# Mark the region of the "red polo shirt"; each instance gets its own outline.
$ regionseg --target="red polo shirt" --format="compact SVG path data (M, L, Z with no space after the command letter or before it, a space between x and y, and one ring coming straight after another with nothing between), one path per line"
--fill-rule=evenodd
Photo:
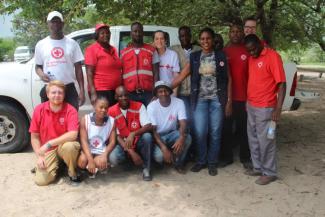
M232 79L232 99L236 101L246 101L247 99L247 93L248 71L248 64L249 54L246 49L243 43L239 45L231 45L223 49L226 54Z
M117 51L112 45L108 51L103 48L98 42L93 43L93 44L86 48L85 55L85 64L95 67L93 78L95 89L100 91L111 90L115 90L118 86L122 84L122 63L118 56Z
M59 112L54 112L50 109L49 100L39 105L35 108L29 130L30 133L37 133L40 135L40 139L41 145L43 145L50 140L58 137L69 131L78 131L79 127L77 110L74 107L67 103L64 103L62 108Z
M248 88L247 95L249 104L256 107L275 107L277 103L277 93L278 91L277 84L286 81L285 74L283 67L282 59L278 53L270 48L265 47L258 58L253 58L252 55L249 59L249 71Z

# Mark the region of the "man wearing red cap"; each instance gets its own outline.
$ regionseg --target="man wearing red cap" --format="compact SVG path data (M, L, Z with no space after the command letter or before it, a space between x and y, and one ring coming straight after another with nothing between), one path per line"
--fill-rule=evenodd
M116 103L114 96L115 89L122 83L122 65L121 61L118 56L117 49L109 44L111 35L110 30L108 25L104 24L97 24L95 28L95 38L96 42L86 48L85 55L85 60L87 75L89 90L89 96L93 105L98 95L99 96L104 96L108 101L111 106Z
M39 77L46 83L53 80L59 80L65 84L66 93L65 96L65 101L69 103L77 109L85 102L84 87L84 81L81 64L84 58L80 48L77 42L64 36L63 31L64 23L62 14L56 11L53 11L48 14L47 21L50 32L50 36L48 36L37 43L35 49L35 70ZM40 94L42 102L44 102L48 100L44 86ZM76 78L80 89L79 96L74 84Z

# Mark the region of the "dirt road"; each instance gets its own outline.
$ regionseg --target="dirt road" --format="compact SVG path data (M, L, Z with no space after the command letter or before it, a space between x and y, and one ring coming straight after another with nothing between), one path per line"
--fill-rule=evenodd
M0 155L0 196L1 200L0 217L19 216L30 217L45 216L176 216L197 216L244 217L259 216L272 217L318 217L325 216L325 103L325 79L305 76L304 81L299 83L298 87L317 91L322 94L321 100L303 104L298 111L284 113L279 127L278 136L279 180L267 186L259 186L254 184L255 178L245 176L243 168L238 161L225 169L220 169L218 175L214 177L209 176L206 170L197 174L189 172L185 175L179 175L172 169L160 171L154 171L154 181L143 183L140 170L125 172L118 168L113 168L107 175L100 175L94 180L88 179L79 186L75 187L68 185L66 180L62 178L55 184L45 187L37 187L33 182L30 170L35 165L35 157L30 148L22 153Z

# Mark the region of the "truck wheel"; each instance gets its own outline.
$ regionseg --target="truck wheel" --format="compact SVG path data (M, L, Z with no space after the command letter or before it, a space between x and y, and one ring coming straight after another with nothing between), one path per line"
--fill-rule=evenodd
M30 138L28 130L29 124L28 120L25 114L14 105L7 103L1 102L0 105L0 153L17 152L21 150L30 143Z

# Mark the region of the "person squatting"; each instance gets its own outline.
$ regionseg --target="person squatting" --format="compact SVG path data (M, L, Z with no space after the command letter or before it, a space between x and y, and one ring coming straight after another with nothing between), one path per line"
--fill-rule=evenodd
M218 169L232 164L234 160L233 151L234 146L239 145L239 158L247 176L259 176L255 183L263 186L277 180L276 139L268 135L269 127L279 121L286 88L285 73L280 55L256 36L256 20L251 17L244 21L244 25L235 23L229 27L229 42L224 46L223 39L210 28L203 28L199 33L199 46L192 43L191 29L187 26L180 27L178 33L180 44L167 48L167 34L160 30L153 33L153 44L148 44L143 41L144 33L142 24L138 22L131 23L131 41L119 56L117 50L110 43L110 26L102 23L95 26L95 42L86 48L84 57L78 44L64 36L63 31L64 22L62 14L56 11L51 11L47 18L50 35L37 43L35 50L36 72L46 84L40 94L42 103L35 108L30 126L31 143L37 158L34 181L41 186L55 182L61 165L66 165L71 184L81 183L81 173L88 173L90 178L94 178L98 172L105 174L109 168L122 165L126 168L134 166L142 168L143 181L152 181L152 168L163 168L165 164L172 165L178 173L185 174L187 161L195 161L190 170L195 173L207 168L209 176L217 176ZM81 67L81 61L85 62L88 85L88 95L95 110L78 120L78 108L85 102L84 80ZM76 77L80 90L78 94L74 85ZM59 61L62 57L66 61Z

